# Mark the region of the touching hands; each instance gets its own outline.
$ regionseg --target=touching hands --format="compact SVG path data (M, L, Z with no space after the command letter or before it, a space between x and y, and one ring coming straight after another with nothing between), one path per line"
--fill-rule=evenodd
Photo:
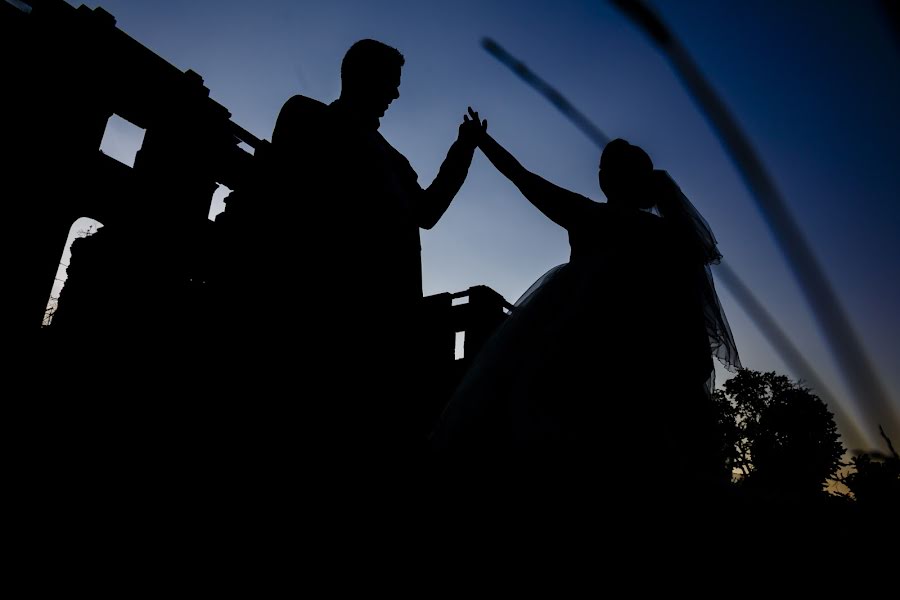
M479 115L470 107L468 107L468 115L464 115L464 120L459 129L458 140L464 143L469 144L473 147L479 145L483 139L487 131L487 120L479 120Z

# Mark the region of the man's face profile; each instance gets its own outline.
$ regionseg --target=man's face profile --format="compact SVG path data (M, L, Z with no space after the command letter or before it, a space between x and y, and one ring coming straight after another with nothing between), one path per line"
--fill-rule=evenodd
M371 97L373 112L376 112L379 117L383 116L393 101L399 97L399 88L401 80L401 70L398 66L386 70L378 76L373 78L371 85Z

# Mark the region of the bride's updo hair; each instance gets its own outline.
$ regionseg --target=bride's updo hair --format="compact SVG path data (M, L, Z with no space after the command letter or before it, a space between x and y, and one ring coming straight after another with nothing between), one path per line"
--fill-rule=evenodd
M614 139L607 144L601 155L599 167L599 182L601 189L611 203L618 204L630 204L643 209L654 207L655 202L649 186L653 170L653 162L644 150L621 139Z

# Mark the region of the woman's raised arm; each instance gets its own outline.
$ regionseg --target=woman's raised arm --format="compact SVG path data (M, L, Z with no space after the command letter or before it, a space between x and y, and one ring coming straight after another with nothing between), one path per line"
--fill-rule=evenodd
M554 222L567 229L581 220L583 216L595 203L590 199L560 187L527 170L504 148L485 132L479 142L479 146L493 165L518 188L527 199L546 216Z

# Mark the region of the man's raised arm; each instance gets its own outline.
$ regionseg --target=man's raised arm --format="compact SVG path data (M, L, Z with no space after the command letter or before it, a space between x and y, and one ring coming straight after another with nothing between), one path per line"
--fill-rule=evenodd
M452 144L432 184L424 190L422 200L417 207L417 219L419 227L429 229L435 225L447 209L465 181L478 141L486 130L487 124L479 121L477 113L473 112L473 120L464 114L464 121L460 126L457 140Z

